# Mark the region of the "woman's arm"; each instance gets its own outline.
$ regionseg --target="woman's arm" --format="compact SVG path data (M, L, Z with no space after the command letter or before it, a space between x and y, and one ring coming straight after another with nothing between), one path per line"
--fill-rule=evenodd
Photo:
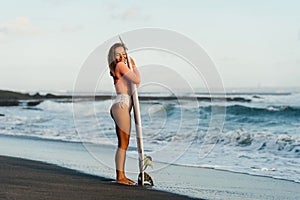
M134 61L131 58L131 60L133 71L131 71L125 63L121 62L118 63L116 67L116 70L118 70L122 76L123 76L128 80L136 84L140 84L140 75L138 70L136 66L135 65Z

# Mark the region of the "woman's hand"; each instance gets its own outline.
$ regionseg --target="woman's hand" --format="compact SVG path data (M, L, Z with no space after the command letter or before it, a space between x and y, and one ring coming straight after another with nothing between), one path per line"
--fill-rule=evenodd
M130 57L130 60L132 68L135 74L139 74L138 75L140 78L139 72L132 57ZM140 82L138 83L136 83L137 88L139 88L140 84Z
M133 61L132 57L130 57L130 61L132 68L136 68L136 66L134 60Z

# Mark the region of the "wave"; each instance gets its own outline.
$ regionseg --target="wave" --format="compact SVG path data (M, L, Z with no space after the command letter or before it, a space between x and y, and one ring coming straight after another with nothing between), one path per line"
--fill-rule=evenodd
M49 111L64 112L72 112L72 105L71 101L70 103L64 103L64 105L62 105L62 102L55 101L49 100L45 100L47 101L44 101L35 107L36 109L40 109L45 111Z
M226 107L226 112L227 114L240 115L274 115L272 114L281 115L285 115L291 117L299 117L300 115L300 107L284 106L277 106L257 107L252 107L241 105L232 105Z
M217 144L224 147L237 148L235 147L247 149L253 153L258 152L267 152L276 155L281 155L284 157L291 157L300 158L300 137L296 135L279 134L265 133L258 133L239 130L234 131L229 131L218 135L208 136L207 135L205 139L207 143L213 144ZM204 139L199 139L202 140Z
M197 162L191 162L189 163L202 164L222 165L219 169L225 169L224 165L229 167L230 170L238 172L240 171L252 174L265 175L273 177L278 177L299 182L300 182L299 173L300 143L300 139L299 135L275 134L268 132L258 132L238 130L234 130L215 135L207 136L200 138L196 144L196 147L200 147L204 149L206 144L209 148L213 147L212 153L211 153L206 157ZM185 164L190 160L184 160Z

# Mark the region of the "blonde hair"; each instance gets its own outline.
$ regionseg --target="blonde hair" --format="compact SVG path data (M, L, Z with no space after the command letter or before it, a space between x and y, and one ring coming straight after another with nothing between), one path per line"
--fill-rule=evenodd
M115 49L119 47L123 47L125 49L124 45L121 43L115 43L114 46L113 44L109 50L108 57L107 56L109 68L110 70L110 74L113 78L117 78L116 75L115 71L116 65L118 61L116 59Z

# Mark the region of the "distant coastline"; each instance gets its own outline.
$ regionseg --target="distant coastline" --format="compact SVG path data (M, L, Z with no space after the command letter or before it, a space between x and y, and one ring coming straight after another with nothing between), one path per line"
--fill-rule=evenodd
M32 95L28 93L24 93L13 91L4 90L0 90L0 106L18 106L22 105L29 106L34 106L38 105L45 100L55 100L61 102L69 102L74 99L83 100L106 100L113 99L115 95L80 95L76 96L70 95L57 95L49 93L42 95L40 93L36 93ZM210 96L209 94L200 94L196 96L178 96L170 95L166 96L156 95L140 95L139 100L143 101L175 100L187 100L210 101L229 101L246 102L250 102L251 100L247 98L239 97Z
M68 99L73 97L69 95L55 95L51 94L41 95L38 93L31 95L28 93L24 93L12 91L4 90L0 90L0 106L16 106L23 105L25 101L26 103L26 105L29 106L35 106L39 104L44 100L49 99Z
M16 91L4 90L0 90L0 106L37 106L42 102L46 100L52 100L63 103L64 102L72 102L73 100L86 101L94 101L109 100L114 99L115 95L103 94L88 94L84 93L74 96L70 93L66 94L55 94L51 93L41 94L38 92L34 94L20 92ZM193 100L209 102L212 101L242 102L252 102L251 98L261 98L261 95L291 95L293 92L285 90L277 91L250 91L249 92L245 91L228 92L224 94L196 93L196 94L192 96L185 94L179 95L175 95L155 93L140 93L139 99L142 101L151 101L174 100Z

